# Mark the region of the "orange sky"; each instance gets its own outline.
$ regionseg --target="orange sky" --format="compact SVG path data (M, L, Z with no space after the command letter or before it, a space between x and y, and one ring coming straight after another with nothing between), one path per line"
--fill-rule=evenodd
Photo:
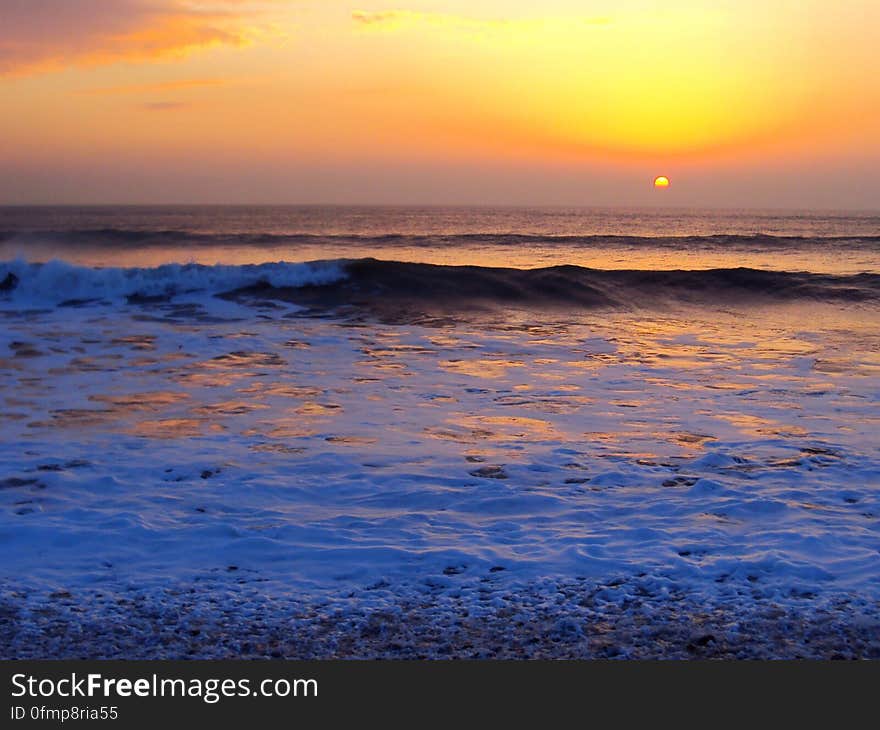
M0 8L0 166L0 202L322 202L644 204L880 208L880 89L875 58L880 6L875 0L726 0L547 0L541 4L514 0L401 0L397 3L293 0L5 0ZM651 189L657 174L667 174L674 184L665 192Z

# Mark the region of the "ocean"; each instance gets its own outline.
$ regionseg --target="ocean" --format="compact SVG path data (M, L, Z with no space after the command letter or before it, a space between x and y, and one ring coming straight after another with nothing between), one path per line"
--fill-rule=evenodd
M529 268L559 265L574 265L605 269L733 268L738 267L844 274L876 272L880 225L880 213L540 208L238 207L74 207L0 208L0 259L23 258L40 261L56 258L88 266L155 266L166 263L236 264L372 257L385 260Z
M16 616L15 629L0 627L4 657L47 656L291 656L824 656L845 633L850 651L873 652L880 593L880 217L879 213L518 208L180 207L0 208L0 545L0 603ZM695 621L713 638L693 643Z

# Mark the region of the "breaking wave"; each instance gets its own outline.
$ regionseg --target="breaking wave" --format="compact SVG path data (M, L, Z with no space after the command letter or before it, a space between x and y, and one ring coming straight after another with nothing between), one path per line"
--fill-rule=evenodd
M737 268L698 270L601 270L569 265L535 269L453 266L359 259L300 263L271 263L248 265L169 264L153 268L89 268L58 261L34 264L19 260L0 263L0 301L48 305L102 300L138 302L195 293L241 298L282 299L304 305L328 307L368 305L400 306L404 303L459 309L473 304L499 304L641 308L673 302L713 303L810 300L814 301L861 302L880 300L880 275L868 273L847 276Z
M295 287L307 285L326 285L345 276L341 262L273 263L246 265L232 265L168 264L152 268L94 268L78 266L59 260L42 263L31 263L21 260L0 262L0 301L4 298L20 303L51 305L85 301L110 300L162 299L189 293L219 294L257 284L278 287Z

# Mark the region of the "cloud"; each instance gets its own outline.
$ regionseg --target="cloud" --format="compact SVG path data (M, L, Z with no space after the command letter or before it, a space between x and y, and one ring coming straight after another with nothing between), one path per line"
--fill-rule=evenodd
M231 84L233 80L226 78L192 78L188 79L178 79L169 81L127 84L122 85L106 86L84 89L79 92L86 95L109 96L137 94L145 94L175 92L198 88L212 87Z
M481 18L432 12L425 12L396 9L381 11L353 11L351 17L355 24L365 29L380 30L392 30L419 25L426 25L467 32L501 31L535 27L555 22L562 22L566 24L607 25L612 21L609 17L580 17L572 19L563 19L550 17L512 20L501 18Z
M143 104L142 107L148 110L155 111L164 111L181 109L190 106L189 103L177 101L155 101L153 102L148 102Z
M55 70L70 66L93 66L119 62L181 57L196 49L219 45L241 46L249 40L245 21L251 12L237 2L215 0L209 4L175 0L3 0L0 16L0 74L23 74Z
M365 11L352 11L352 19L355 23L368 26L373 25L385 25L395 22L401 15L401 11L395 11L379 11L375 12Z
M437 26L455 27L464 30L484 30L502 28L511 26L513 22L503 19L483 19L431 12L423 12L404 10L370 11L356 11L352 11L352 20L359 26L370 29L395 29L406 26L421 24Z

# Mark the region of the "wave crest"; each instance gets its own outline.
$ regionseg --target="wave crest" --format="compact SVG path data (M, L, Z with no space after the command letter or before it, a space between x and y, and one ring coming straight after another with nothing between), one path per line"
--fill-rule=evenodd
M283 288L329 284L346 276L340 262L272 263L249 265L233 265L167 264L152 268L94 268L78 266L59 260L42 263L28 263L22 259L0 263L0 297L9 298L17 303L58 304L73 301L140 299L167 297L188 293L218 294L255 285Z
M678 302L714 305L730 302L790 301L797 300L852 302L880 300L880 275L867 273L845 276L796 272L782 272L744 268L697 270L601 270L569 265L532 269L521 269L468 266L454 266L359 259L345 263L346 277L329 286L307 286L291 291L260 287L241 290L235 294L285 299L306 305L321 306L362 305L384 309L405 307L459 309L474 305L501 304L630 308L644 308Z
M367 306L460 309L475 305L569 306L592 307L643 308L677 302L718 305L728 302L811 301L860 302L880 300L880 274L836 275L737 268L698 270L599 270L570 265L531 269L439 265L368 259L244 265L167 264L153 268L87 268L60 261L29 263L19 260L0 263L0 298L14 302L49 305L81 301L142 301L191 293L238 298L280 299L314 307Z

